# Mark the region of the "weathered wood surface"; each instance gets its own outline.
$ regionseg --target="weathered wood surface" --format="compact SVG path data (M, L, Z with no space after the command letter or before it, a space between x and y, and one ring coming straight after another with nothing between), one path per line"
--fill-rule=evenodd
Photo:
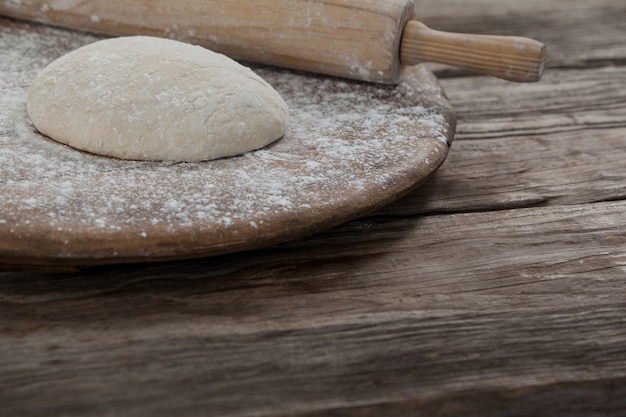
M93 268L71 275L0 274L0 415L40 416L185 415L524 416L626 415L626 48L626 3L618 0L498 1L429 0L420 2L421 19L433 27L450 30L529 36L549 44L549 68L542 83L517 85L444 68L437 69L443 85L458 113L458 133L447 162L425 186L398 202L374 214L295 243L258 251L185 262Z

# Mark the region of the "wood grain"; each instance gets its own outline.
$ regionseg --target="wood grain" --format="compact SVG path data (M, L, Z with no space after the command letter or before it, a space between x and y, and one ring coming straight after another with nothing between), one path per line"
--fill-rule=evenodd
M21 275L1 281L0 326L5 346L11 346L1 363L8 410L24 415L141 412L158 416L176 410L187 415L201 415L207 408L219 415L244 415L250 410L269 415L295 412L306 404L303 414L355 408L355 414L391 403L431 407L449 396L473 413L483 409L466 391L539 401L544 394L584 380L601 393L602 383L620 380L625 372L623 333L626 289L622 280L626 271L624 202L591 205L465 214L351 224L289 247L209 259L204 261L96 269L85 275L57 276ZM156 398L168 395L173 401L164 412ZM125 384L117 386L119 369L123 369ZM242 402L240 391L256 393ZM474 251L454 252L457 247L474 247ZM38 396L38 402L15 401ZM134 395L129 386L144 386ZM86 403L78 405L70 392ZM556 410L549 407L540 416ZM16 357L33 359L15 362Z
M617 200L626 197L626 172L624 130L626 126L626 68L612 66L578 71L552 69L538 85L504 84L500 81L482 77L442 79L442 83L458 113L458 127L455 141L447 162L429 182L405 199L384 209L381 213L403 215L431 212L475 211ZM507 107L508 112L495 112L496 107Z
M522 82L535 82L541 79L546 61L546 49L544 44L531 39L512 36L501 36L451 33L435 30L418 21L409 21L404 30L400 47L400 61L406 65L413 65L430 62L437 63L442 63L511 81Z
M546 76L539 84L516 85L441 67L436 70L458 114L458 134L446 163L426 185L385 209L293 244L194 261L90 268L78 274L0 274L0 402L6 415L37 416L55 415L320 416L624 416L626 408L626 204L625 200L626 138L624 2L616 0L494 1L424 0L417 14L431 26L449 30L500 34L513 32L547 42L550 55Z

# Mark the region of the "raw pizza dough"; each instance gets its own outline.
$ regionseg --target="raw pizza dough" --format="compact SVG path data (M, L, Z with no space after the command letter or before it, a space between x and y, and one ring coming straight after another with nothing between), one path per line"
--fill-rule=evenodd
M32 84L27 97L27 111L37 130L57 141L88 152L125 159L180 161L201 161L240 154L263 147L283 136L287 128L288 110L286 103L272 87L249 69L225 56L200 47L166 39L141 36L134 36L102 40L75 50L50 64Z

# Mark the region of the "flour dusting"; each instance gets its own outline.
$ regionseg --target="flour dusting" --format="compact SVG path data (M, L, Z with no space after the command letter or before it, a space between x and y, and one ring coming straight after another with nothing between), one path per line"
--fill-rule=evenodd
M25 111L26 93L32 81L44 67L59 56L102 37L3 19L0 28L0 178L0 258L11 254L34 256L24 244L35 237L48 243L49 256L63 257L150 256L166 253L167 235L201 247L204 241L216 246L246 247L245 240L274 242L283 238L303 235L342 219L358 215L410 187L407 182L419 182L442 162L448 150L447 140L453 133L449 104L427 70L418 67L405 76L406 81L397 87L376 85L261 66L252 66L253 70L272 85L286 101L290 109L290 125L284 138L266 148L235 157L200 163L178 163L125 161L87 154L50 140L36 132ZM81 253L82 238L100 236L103 242L101 252L88 254ZM144 245L131 249L113 247L110 241L134 237Z

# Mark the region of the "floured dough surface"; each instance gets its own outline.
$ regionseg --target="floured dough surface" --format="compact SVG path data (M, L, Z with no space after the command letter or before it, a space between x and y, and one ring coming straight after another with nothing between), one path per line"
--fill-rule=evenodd
M235 155L261 148L283 136L287 127L289 109L279 94L270 85L248 68L225 56L200 47L172 40L141 36L134 36L101 40L78 49L58 59L45 68L32 84L27 96L27 111L38 131L57 141L88 152L122 159L195 162Z

